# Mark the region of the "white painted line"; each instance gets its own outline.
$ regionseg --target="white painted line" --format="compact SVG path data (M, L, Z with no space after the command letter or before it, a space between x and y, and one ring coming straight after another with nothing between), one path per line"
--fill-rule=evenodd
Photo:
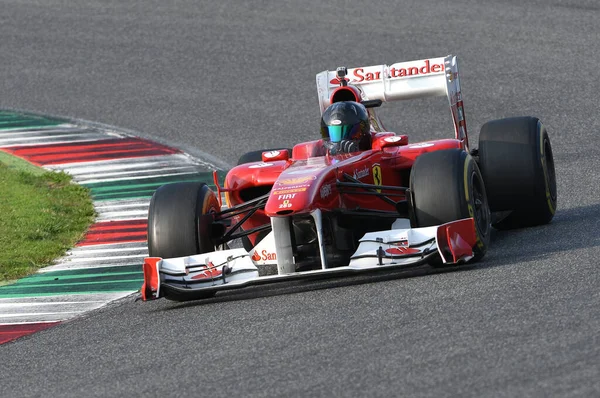
M122 203L115 201L94 202L94 208L98 211L109 211L132 210L147 209L150 204L150 198L144 198L143 202L133 203Z
M35 323L58 322L67 320L75 317L85 312L86 311L78 311L76 312L54 313L37 313L14 315L0 315L0 324L13 323Z
M130 219L132 220L147 219L149 207L150 200L145 198L144 202L126 203L121 204L117 203L113 205L106 205L105 202L96 202L98 203L102 203L102 206L97 204L94 206L97 214L96 222L117 221L117 220L122 221Z
M130 251L124 252L128 255L123 255L119 253L114 253L115 255L111 257L110 253L72 253L62 258L56 265L65 264L67 263L76 264L95 261L98 262L112 262L116 264L124 262L128 262L131 264L130 259L138 259L132 263L142 262L143 258L148 257L148 252L147 248L142 250Z
M65 301L55 301L57 302L52 302L36 303L32 302L20 303L4 303L0 302L0 310L4 309L17 308L33 307L40 306L47 306L62 305L85 304L104 303L104 301L71 301L73 302Z
M116 221L147 219L150 199L143 199L142 201L138 200L126 202L124 201L95 202L94 206L97 214L96 222Z
M50 316L54 318L56 316L62 316L70 314L78 314L82 312L83 312L83 310L81 311L75 311L53 312L30 313L4 314L3 314L0 319L3 318L14 318L33 317L46 316Z
M100 178L87 180L85 182L79 181L76 182L87 184L98 183L114 182L119 181L132 181L142 179L150 178L169 177L181 175L187 175L195 173L193 172L172 172L170 173L158 173L149 175L139 176L116 177L114 178Z
M12 138L6 138L2 133L0 140L0 146L5 147L26 145L30 144L39 145L44 143L47 141L52 141L52 143L69 142L78 142L83 141L107 139L106 137L97 133L91 133L81 132L75 136L76 131L70 134L42 135ZM62 138L66 138L70 138L66 140L59 140Z
M85 162L50 165L48 168L60 170L68 170L75 175L79 174L94 173L102 173L107 171L124 170L128 169L137 170L160 165L174 165L178 164L185 165L195 165L207 167L201 162L199 162L183 154L173 154L171 155L162 155L143 157Z
M136 258L113 260L110 262L94 260L90 260L87 262L70 262L68 261L40 269L38 273L46 273L56 271L76 270L85 269L100 268L115 267L135 265L140 265L140 272L142 269L143 259L147 256L136 256Z
M109 249L105 248L101 249L95 249L96 246L93 245L89 246L83 246L72 249L67 252L67 256L95 256L101 254L111 253L126 252L133 252L137 251L142 252L147 252L147 247L146 245L134 247L118 248ZM105 247L108 245L100 245Z
M117 215L122 216L129 213L136 215L136 216L143 213L147 216L149 204L145 206L137 206L137 208L133 209L124 209L114 208L107 210L100 210L101 215L102 214L108 215L113 214L113 213ZM143 207L141 209L139 207ZM135 217L136 219L139 217Z
M39 303L26 303L0 304L0 317L14 317L35 315L42 314L77 313L79 313L99 308L105 304L105 301L83 302L65 302L55 301L57 302Z
M92 250L105 251L115 249L126 249L137 250L142 248L146 248L145 242L127 242L123 243L114 243L95 245L90 245L80 246L70 249L73 251L88 250Z
M52 321L32 321L12 322L4 322L0 321L0 325L6 326L17 325L37 324L40 323L59 323L62 321L60 320L54 320Z
M80 143L87 142L94 142L110 138L109 137L91 136L82 136L81 138L69 139L61 140L63 139L53 139L52 137L48 137L48 139L44 139L40 138L33 142L28 142L26 141L18 143L13 143L7 145L0 143L0 147L7 148L18 146L36 146L42 144L47 144L45 145L54 144L67 144L76 142ZM50 167L44 166L45 169ZM61 170L59 169L53 169L56 170Z
M139 211L117 212L103 212L98 214L96 221L102 221L100 222L109 221L135 220L142 220L147 219L148 214L148 210L141 210Z
M42 314L64 314L79 313L95 309L100 307L105 303L88 303L79 305L75 304L71 305L59 304L51 305L49 302L48 305L41 306L37 305L28 307L12 307L0 308L0 316L4 318L14 318L32 316L36 316Z
M98 257L76 258L68 257L60 260L59 264L65 263L69 263L73 264L76 263L80 263L92 261L110 262L128 259L141 258L146 257L143 255L121 255L117 256L108 256Z
M97 182L98 176L102 176L101 181L111 178L118 178L122 179L131 176L141 176L145 175L150 176L158 175L168 171L182 173L189 173L200 172L201 168L195 165L190 164L188 165L182 165L167 167L155 167L150 169L140 170L130 170L114 172L104 173L69 174L73 175L76 181L87 183Z
M79 127L69 125L58 128L57 126L51 126L47 129L41 129L21 131L6 130L2 131L2 137L10 137L8 138L17 137L24 137L36 135L41 135L45 136L50 135L56 133L60 133L72 131L76 132L79 131L86 131Z
M85 312L100 308L112 301L126 297L136 292L119 292L115 293L79 294L33 297L15 298L4 298L0 299L0 324L22 324L46 322L57 322L72 318Z
M149 199L144 199L145 200L122 201L98 202L96 202L95 208L101 210L106 209L123 208L148 206L150 201Z
M94 142L99 140L98 138L94 138L90 137L91 138L86 138L79 140L61 140L53 141L49 140L42 142L39 141L31 143L22 143L7 145L0 145L0 147L5 148L9 148L17 146L25 146L23 147L32 146L36 146L42 144L50 145L51 144L67 144L77 142L83 143L86 142ZM42 166L47 169L50 169L47 165ZM59 169L52 169L53 170L61 170Z
M195 168L185 168L187 169L170 170L164 169L155 171L150 173L142 172L129 173L104 177L100 177L96 175L89 177L82 178L73 176L73 179L80 184L93 184L100 183L121 182L119 181L127 182L133 180L156 178L163 177L193 175L202 173L201 169ZM212 175L209 182L212 182Z
M15 303L50 303L58 301L59 302L99 302L97 301L105 302L119 299L127 296L131 294L131 292L112 292L108 293L70 294L47 296L6 298L0 298L0 304Z
M25 126L6 129L0 128L0 131L5 132L20 132L31 131L35 132L42 131L46 129L49 130L68 128L82 128L76 126L72 124L65 123L63 124L44 126L36 126L36 130L29 130L29 127Z

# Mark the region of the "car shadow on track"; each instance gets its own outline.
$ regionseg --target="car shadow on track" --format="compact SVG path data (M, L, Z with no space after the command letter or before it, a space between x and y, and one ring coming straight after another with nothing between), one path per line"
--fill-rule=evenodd
M490 249L482 261L474 264L440 269L436 269L426 265L406 269L384 270L358 275L315 280L278 282L268 285L249 287L218 293L214 298L174 303L160 310L171 310L215 303L254 299L329 289L376 283L395 280L419 277L448 272L462 272L501 266L518 262L526 262L540 259L553 253L581 248L600 246L600 204L588 206L559 210L551 224L538 227L507 231L498 231L494 230Z
M470 265L466 265L444 268L433 268L427 265L406 269L387 270L375 271L368 273L358 275L314 280L298 281L277 282L267 285L249 287L217 293L214 298L182 302L172 302L175 304L161 310L170 310L209 304L214 303L256 299L282 295L288 295L305 292L339 288L360 285L378 283L388 281L426 276L439 273L467 271L477 266L477 264Z
M491 249L477 268L485 268L506 265L506 260L524 262L538 260L552 256L557 253L600 246L600 204L591 204L593 205L564 209L559 208L551 223L542 226L505 231L493 231Z

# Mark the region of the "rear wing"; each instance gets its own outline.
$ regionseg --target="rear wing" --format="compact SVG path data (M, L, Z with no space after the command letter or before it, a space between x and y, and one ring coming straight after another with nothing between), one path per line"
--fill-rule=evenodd
M359 89L363 101L370 100L380 100L384 102L439 96L447 96L449 102L457 139L464 140L468 148L466 126L459 77L458 61L456 56L449 55L444 57L397 63L390 65L380 65L364 67L350 68L346 77L349 85ZM335 71L323 71L316 75L316 80L321 114L330 104L330 99L333 91L341 85Z

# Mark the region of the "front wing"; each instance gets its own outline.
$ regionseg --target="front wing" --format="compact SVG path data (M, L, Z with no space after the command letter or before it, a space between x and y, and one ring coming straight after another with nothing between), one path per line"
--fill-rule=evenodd
M368 233L360 239L358 248L352 257L348 266L264 276L259 276L258 269L249 253L243 249L231 249L190 256L168 259L153 257L146 258L143 265L144 281L141 291L143 301L164 297L177 300L191 300L207 297L217 291L288 280L323 278L393 268L402 268L421 265L431 261L439 261L449 265L469 262L473 257L473 247L478 243L473 218L468 218L436 226L421 228L402 228Z

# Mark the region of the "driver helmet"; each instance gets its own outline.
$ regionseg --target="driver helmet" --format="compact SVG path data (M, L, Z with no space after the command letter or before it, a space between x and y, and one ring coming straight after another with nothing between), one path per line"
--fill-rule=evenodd
M330 154L354 152L363 150L367 150L371 148L371 137L368 113L364 105L353 101L341 101L331 104L324 112L321 119L321 132L325 147L328 149Z

